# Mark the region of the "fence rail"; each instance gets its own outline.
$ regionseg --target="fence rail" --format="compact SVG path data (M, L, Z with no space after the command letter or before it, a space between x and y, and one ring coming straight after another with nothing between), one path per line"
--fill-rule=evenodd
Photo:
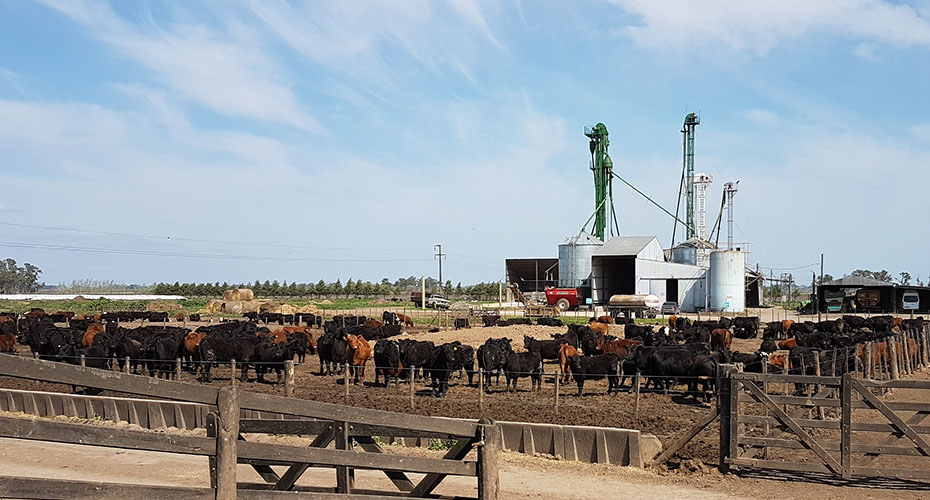
M370 494L354 488L354 469L382 470L404 495L414 497L429 496L447 475L469 476L478 478L478 499L498 499L498 454L502 446L499 426L490 420L475 422L403 414L238 391L236 386L218 388L19 357L4 357L0 367L0 375L49 382L72 384L142 396L216 405L217 411L207 414L207 437L180 436L75 423L0 417L0 437L204 456L210 459L211 488L176 488L116 485L101 483L43 480L20 481L0 477L0 496L22 498L67 498L85 496L84 492L112 493L121 488L128 492L120 498L210 498L225 499L265 497L289 492L299 498L307 494L292 491L297 481L310 466L334 468L338 485L334 493L313 498L366 499L395 497L388 494ZM316 419L313 423L317 435L309 447L246 442L241 432L261 432L254 424L240 425L240 410L278 413L305 419ZM457 439L459 443L442 458L385 455L372 436L388 432L397 434L436 435ZM237 481L237 463L251 464L268 484L258 490ZM419 483L412 482L404 472L426 473ZM280 477L268 464L290 466ZM473 447L477 449L477 461L464 460ZM270 486L278 494L264 491ZM356 446L365 452L353 451Z

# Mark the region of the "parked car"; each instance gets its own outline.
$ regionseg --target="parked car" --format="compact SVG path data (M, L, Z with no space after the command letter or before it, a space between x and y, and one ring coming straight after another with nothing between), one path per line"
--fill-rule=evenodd
M443 297L436 295L427 298L426 305L427 308L440 309L449 309L451 305L451 301Z
M663 303L660 310L661 314L666 315L675 315L680 313L680 308L678 302L668 301Z

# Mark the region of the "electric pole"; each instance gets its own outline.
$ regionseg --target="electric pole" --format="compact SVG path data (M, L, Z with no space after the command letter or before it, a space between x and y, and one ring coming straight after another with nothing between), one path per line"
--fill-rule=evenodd
M439 264L439 278L438 276L439 283L438 287L441 294L443 285L442 274L442 259L446 256L442 252L442 244L436 244L433 249L437 251L433 258L438 258Z

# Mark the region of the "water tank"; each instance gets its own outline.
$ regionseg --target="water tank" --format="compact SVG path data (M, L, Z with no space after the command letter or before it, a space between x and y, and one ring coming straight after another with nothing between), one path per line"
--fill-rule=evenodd
M679 245L672 248L671 251L670 261L676 263L693 265L697 265L697 255L698 249L692 246Z
M569 237L566 241L559 245L559 287L570 288L578 287L590 277L592 268L592 255L604 244L600 240L583 231L578 236Z
M715 251L710 253L710 266L708 271L709 281L709 307L711 311L734 312L745 312L745 272L746 252L738 251Z

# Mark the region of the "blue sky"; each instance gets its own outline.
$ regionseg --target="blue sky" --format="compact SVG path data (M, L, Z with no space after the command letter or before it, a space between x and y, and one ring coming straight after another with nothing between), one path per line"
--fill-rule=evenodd
M716 208L724 181L741 180L736 202L736 240L750 242L751 261L777 273L793 268L797 280L809 281L811 265L826 253L826 272L839 275L857 268L882 268L929 277L925 256L930 154L930 2L843 1L635 0L559 2L402 1L302 2L90 2L0 2L0 253L42 267L47 283L87 278L134 282L370 279L435 273L434 243L448 253L443 277L466 283L502 279L505 257L555 256L557 244L580 229L594 208L584 125L607 124L616 171L666 207L675 207L681 163L681 123L686 112L699 111L695 169L714 175L707 204ZM668 246L672 220L619 183L614 196L623 235L655 235Z

